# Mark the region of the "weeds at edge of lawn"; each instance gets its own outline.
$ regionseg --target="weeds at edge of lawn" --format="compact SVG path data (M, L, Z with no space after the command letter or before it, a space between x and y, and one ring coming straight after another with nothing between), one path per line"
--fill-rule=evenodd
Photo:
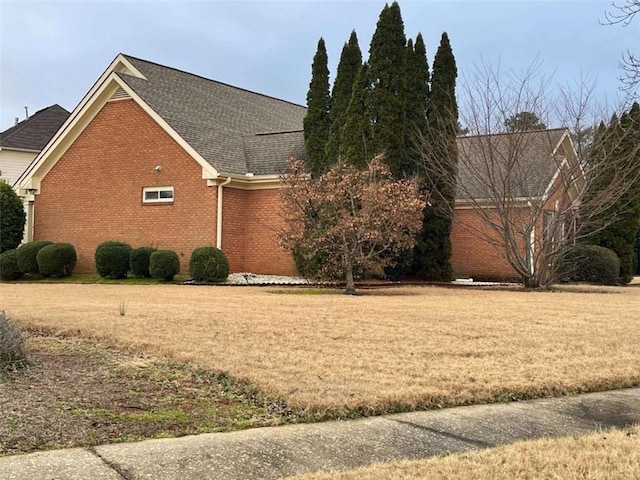
M196 364L179 361L167 356L156 358L163 358L171 366L185 366L200 374L212 376L228 392L235 392L253 402L266 402L275 407L289 419L286 423L308 423L347 419L353 419L416 411L437 410L447 408L485 404L506 403L546 398L552 398L627 388L640 387L640 374L634 379L607 379L580 386L557 386L551 387L543 385L539 387L520 390L498 390L485 395L467 399L454 400L446 396L429 397L417 402L410 403L398 401L391 401L378 405L341 406L333 408L316 407L312 405L290 405L285 398L266 394L255 386L247 378L235 377L226 372L203 368ZM86 336L79 332L60 332L52 328L42 328L40 329L27 329L26 331L54 337L84 339L108 348L131 353L140 352L134 346L121 343L112 339ZM143 352L153 356L153 352Z
M267 396L247 382L238 381L224 374L217 374L166 358L115 348L107 343L71 335L50 335L40 330L28 329L24 331L33 342L29 349L33 362L31 368L11 372L1 379L0 404L0 422L0 456L71 447L88 447L100 444L235 430L300 422L297 414L282 401Z

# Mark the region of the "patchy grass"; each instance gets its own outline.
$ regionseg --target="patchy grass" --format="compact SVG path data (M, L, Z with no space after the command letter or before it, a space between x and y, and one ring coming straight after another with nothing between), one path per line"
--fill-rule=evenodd
M82 336L184 361L208 371L223 371L235 378L245 379L269 396L285 399L293 408L322 416L327 412L334 416L367 414L519 399L640 385L640 298L637 288L608 288L601 292L534 292L415 287L370 290L361 297L338 295L274 295L269 288L200 287L168 285L57 285L53 284L0 284L0 298L11 319L26 327ZM119 302L126 301L126 316L118 315Z
M94 445L151 438L241 429L249 427L277 425L296 420L296 416L283 404L258 393L249 385L173 362L158 359L142 354L126 353L85 340L44 336L31 332L28 336L31 365L26 369L8 373L0 379L0 456L59 448Z
M292 480L396 480L423 479L491 480L498 478L532 479L536 478L563 479L635 480L640 477L640 425L628 429L607 431L584 436L528 441L477 452L439 457L423 460L392 462L340 473L322 473L288 477Z

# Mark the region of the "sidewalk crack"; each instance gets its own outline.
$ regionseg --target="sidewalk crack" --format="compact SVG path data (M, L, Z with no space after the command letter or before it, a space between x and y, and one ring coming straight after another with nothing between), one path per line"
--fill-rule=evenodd
M118 463L111 462L106 459L101 455L97 451L95 447L87 447L86 450L93 454L97 457L107 466L114 471L124 480L135 480L133 475L126 469L117 464Z
M481 448L488 448L494 446L493 444L486 442L469 438L449 432L437 429L414 423L409 421L394 419L389 418L389 420L412 427L418 429L423 430L440 435L466 443L474 445Z

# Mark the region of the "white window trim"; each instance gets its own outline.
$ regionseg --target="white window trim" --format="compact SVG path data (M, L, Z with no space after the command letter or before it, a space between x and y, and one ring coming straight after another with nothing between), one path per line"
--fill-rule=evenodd
M173 203L174 199L174 186L162 186L160 187L144 187L142 193L142 202L146 204L151 203ZM145 198L148 192L158 192L158 198L152 199ZM169 191L171 192L171 198L161 198L160 193Z

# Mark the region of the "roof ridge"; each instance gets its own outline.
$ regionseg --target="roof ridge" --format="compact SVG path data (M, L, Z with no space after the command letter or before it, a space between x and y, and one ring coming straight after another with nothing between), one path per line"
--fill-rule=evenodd
M505 132L500 132L484 134L469 135L457 137L460 139L469 139L482 137L499 136L504 136L516 134L520 133L523 134L536 133L547 132L564 131L568 131L568 127L558 127L554 128L540 129L527 130L523 131Z
M306 107L293 102L247 89L216 80L183 70L144 59L127 54L121 53L125 58L132 59L147 63L188 75L231 88L260 96L306 109Z

